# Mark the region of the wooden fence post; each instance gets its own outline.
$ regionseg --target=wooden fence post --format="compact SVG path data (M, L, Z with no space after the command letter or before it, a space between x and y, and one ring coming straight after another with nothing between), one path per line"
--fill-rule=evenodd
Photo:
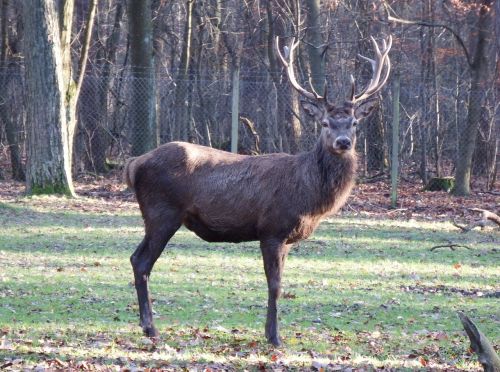
M232 79L232 89L231 124L231 153L237 153L238 149L238 138L239 116L239 73L240 69L239 63L233 68Z
M394 74L393 87L393 109L392 132L391 160L391 208L397 208L397 197L398 175L398 169L399 161L398 157L399 151L399 135L400 113L399 109L400 85L400 77L398 73Z

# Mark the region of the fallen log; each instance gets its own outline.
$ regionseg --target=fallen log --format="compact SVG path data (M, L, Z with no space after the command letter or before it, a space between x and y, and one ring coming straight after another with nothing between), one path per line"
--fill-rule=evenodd
M460 229L464 232L467 232L477 227L481 227L482 230L490 221L500 226L500 217L496 214L487 210L476 208L472 208L469 210L481 213L481 219L477 221L471 223L467 225L461 225L452 220L452 224L456 227Z

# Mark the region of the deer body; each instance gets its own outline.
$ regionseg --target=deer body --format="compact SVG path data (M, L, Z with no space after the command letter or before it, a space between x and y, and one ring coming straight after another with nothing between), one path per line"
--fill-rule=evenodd
M128 173L133 169L134 184L128 183L135 191L146 221L161 213L162 208L175 210L178 219L201 238L210 242L237 242L259 240L269 237L278 238L290 244L308 237L315 229L323 215L337 211L343 204L351 190L354 180L356 161L354 152L340 156L324 153L319 143L313 151L297 155L277 154L254 156L238 155L189 143L171 142L128 163ZM151 183L152 178L157 182Z
M291 83L308 101L302 102L304 110L323 126L314 149L297 155L277 154L254 156L238 155L198 145L180 142L168 143L148 153L127 162L124 173L127 184L134 189L145 224L145 236L131 257L139 306L141 325L147 336L156 337L158 333L153 324L151 301L148 288L149 275L156 261L172 236L183 225L205 240L211 242L225 242L260 241L260 245L268 287L268 303L265 333L267 340L274 345L280 345L277 316L277 301L280 295L284 264L291 244L304 239L311 235L325 215L337 211L344 203L352 188L356 171L355 143L356 139L356 124L370 113L375 101L361 102L379 90L387 79L391 65L387 56L391 43L390 37L388 46L384 40L382 53L373 39L378 60L367 59L372 65L373 77L368 86L362 93L355 95L354 81L350 98L341 106L332 105L325 96L307 91L298 84L293 73L293 52L299 43L291 43L288 62L279 54L281 60L286 68ZM380 82L384 66L386 73Z

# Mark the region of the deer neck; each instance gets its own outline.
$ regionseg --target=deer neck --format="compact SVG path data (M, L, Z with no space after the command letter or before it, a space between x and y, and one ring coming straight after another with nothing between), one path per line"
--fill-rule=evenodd
M317 173L319 202L318 203L320 209L324 209L324 213L331 212L336 212L345 202L354 184L357 166L357 157L354 150L341 154L334 154L321 145L321 140L317 142L315 147L311 153L311 168Z

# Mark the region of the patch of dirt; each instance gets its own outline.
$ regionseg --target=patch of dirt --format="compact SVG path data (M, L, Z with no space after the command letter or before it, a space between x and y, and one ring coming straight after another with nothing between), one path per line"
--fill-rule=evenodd
M500 291L484 291L477 289L465 289L453 287L448 287L444 285L430 286L418 286L400 286L401 290L405 292L411 292L421 294L431 294L440 293L444 295L449 295L456 294L460 295L464 297L477 297L496 298L500 298Z
M134 193L128 190L125 184L121 182L121 172L115 172L105 177L83 176L77 178L74 183L77 198L69 198L61 202L61 198L54 196L49 196L28 198L24 198L25 194L25 183L8 180L0 181L0 202L9 202L23 205L28 204L33 207L38 206L48 208L52 210L59 210L100 213L110 214L124 212L137 213L139 211Z
M423 191L422 184L404 181L399 184L398 193L398 201L396 210L391 208L390 185L387 181L376 181L378 182L356 185L343 210L348 213L354 213L374 217L380 217L392 219L407 219L438 221L450 221L454 219L461 222L469 222L480 219L481 215L469 209L476 208L489 210L498 214L500 193L475 190L468 197L457 197L443 191L435 192Z

